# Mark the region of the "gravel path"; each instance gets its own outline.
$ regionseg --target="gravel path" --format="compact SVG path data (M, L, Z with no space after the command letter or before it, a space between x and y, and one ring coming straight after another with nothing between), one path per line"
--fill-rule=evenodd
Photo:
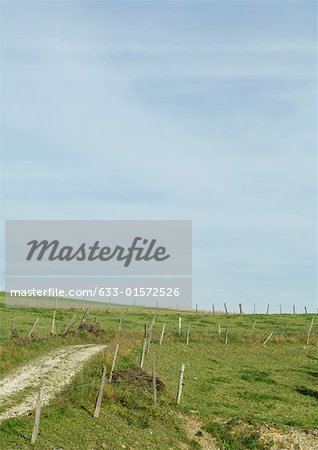
M0 422L13 417L24 415L34 410L38 393L38 387L43 383L43 404L48 404L52 398L68 384L69 384L75 375L81 368L85 361L106 348L106 345L78 345L56 350L19 369L0 381ZM14 398L17 394L19 398L18 401ZM25 395L22 392L26 390Z

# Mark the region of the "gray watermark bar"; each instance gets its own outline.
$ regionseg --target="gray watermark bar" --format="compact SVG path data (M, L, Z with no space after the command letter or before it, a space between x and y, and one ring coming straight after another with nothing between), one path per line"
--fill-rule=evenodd
M11 306L50 306L52 298L65 298L75 300L85 297L89 301L104 302L111 298L119 304L136 303L149 306L177 307L190 308L192 289L191 285L192 267L192 221L182 220L173 220L85 221L6 221L6 305Z

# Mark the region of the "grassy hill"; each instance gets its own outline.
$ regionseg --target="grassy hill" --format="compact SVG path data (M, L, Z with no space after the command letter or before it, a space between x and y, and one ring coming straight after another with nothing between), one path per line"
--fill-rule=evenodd
M318 370L317 323L307 345L307 334L313 315L225 315L131 308L91 309L88 322L93 325L92 332L78 328L84 310L59 309L56 316L57 334L50 336L53 309L11 309L0 306L0 376L6 375L16 367L55 348L82 343L107 343L107 349L85 365L83 370L64 391L57 396L51 405L43 408L39 435L34 448L39 449L148 449L200 448L199 439L191 438L184 425L186 417L194 417L223 449L259 449L269 447L259 440L257 430L262 426L293 427L299 430L312 430L318 426L318 395L317 386ZM0 448L6 450L30 448L30 440L34 419L32 415L8 420L1 425ZM121 380L120 376L111 384L107 383L99 419L92 418L103 365L109 374L114 348L118 342L120 347L115 369L125 375ZM138 371L145 324L149 325L155 317L153 333L142 376ZM151 377L147 378L146 373L150 374L154 360L156 365L156 375L164 387L158 392L157 403L153 404ZM185 363L185 377L181 404L177 406L176 401L180 368ZM76 314L75 322L69 333L63 337L60 333ZM32 338L26 337L37 317L38 323ZM163 344L159 345L161 330L165 322L166 328ZM186 346L186 331L190 324L190 344ZM178 328L180 316L182 321L181 334ZM263 341L273 333L265 346ZM12 338L12 322L16 327Z

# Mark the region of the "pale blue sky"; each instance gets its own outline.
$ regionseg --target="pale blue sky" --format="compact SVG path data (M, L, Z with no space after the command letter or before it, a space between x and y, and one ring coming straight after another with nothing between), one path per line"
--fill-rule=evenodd
M268 302L278 310L280 303L290 311L293 303L313 309L317 308L316 257L316 3L303 1L141 2L2 2L1 8L2 26L1 42L3 177L3 219L193 219L193 301L203 308L214 302L220 308L225 300L234 310L241 301L246 309L256 303L258 310L263 310Z

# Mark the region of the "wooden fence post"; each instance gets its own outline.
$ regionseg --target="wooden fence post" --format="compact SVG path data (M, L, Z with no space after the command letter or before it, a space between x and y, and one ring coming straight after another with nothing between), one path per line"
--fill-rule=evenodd
M269 312L269 303L267 306L267 311L266 313L268 316Z
M314 317L311 321L308 332L307 339L307 343L306 341L307 345L308 345L310 341L310 337L311 333L314 323Z
M93 418L98 418L100 413L101 406L104 390L106 378L106 366L103 366L102 376L98 394L94 411Z
M189 345L190 329L190 324L188 324L186 336L186 345Z
M212 305L212 313L215 314L215 307L213 302Z
M39 433L40 418L41 414L42 402L43 388L41 385L38 392L38 394L36 406L35 418L33 430L31 440L31 444L34 445L36 441L37 437Z
M11 334L13 337L16 333L16 317L14 316L12 320L12 329Z
M280 312L280 316L282 313L282 307L281 303L279 307Z
M67 333L71 328L73 326L76 319L76 315L77 317L76 313L71 320L70 320L65 329L62 333L62 335L66 335Z
M33 324L30 331L29 332L27 337L30 338L34 332L37 325L39 321L39 318L37 318Z
M165 328L166 324L164 323L162 327L161 335L160 337L160 341L159 345L161 346L162 344L165 331Z
M143 343L141 357L140 363L140 367L142 370L144 363L145 356L147 345L147 338L144 338Z
M153 331L153 327L155 322L155 318L153 318L150 325L149 330L149 334L147 342L146 352L147 354L149 353L150 345L152 337Z
M157 395L156 378L155 361L153 361L152 376L153 395L153 401L156 405L157 399Z
M226 303L224 303L224 306L225 314L228 315L228 312Z
M240 315L244 314L243 313L242 309L242 305L243 304L239 303L239 307Z
M182 320L181 317L179 317L178 322L178 335L182 334L181 333L182 324Z
M120 317L120 318L118 331L121 332L122 328L123 320L123 316L122 311Z
M295 305L293 305L293 314L297 313L295 311Z
M182 391L183 383L185 368L185 364L182 364L180 372L179 381L177 397L177 404L180 404L181 400Z
M305 305L304 310L305 310L305 314L307 314L307 307Z
M219 322L218 327L218 334L220 337L221 333L221 327Z
M54 310L53 315L51 329L51 333L49 334L54 335L55 333L55 328L56 314L56 310Z
M227 327L225 337L225 344L229 343L228 342L228 337L229 327Z
M196 304L196 316L198 313L198 304Z
M114 369L115 368L115 364L116 360L119 347L119 344L117 344L116 347L113 358L110 374L109 379L109 383L111 383Z
M81 320L81 324L85 322L89 314L89 310L90 309L86 308L83 315Z
M263 343L263 345L266 345L270 338L273 336L274 332L271 332L268 337L267 337Z
M253 309L253 313L255 316L256 312L256 306L254 302Z

